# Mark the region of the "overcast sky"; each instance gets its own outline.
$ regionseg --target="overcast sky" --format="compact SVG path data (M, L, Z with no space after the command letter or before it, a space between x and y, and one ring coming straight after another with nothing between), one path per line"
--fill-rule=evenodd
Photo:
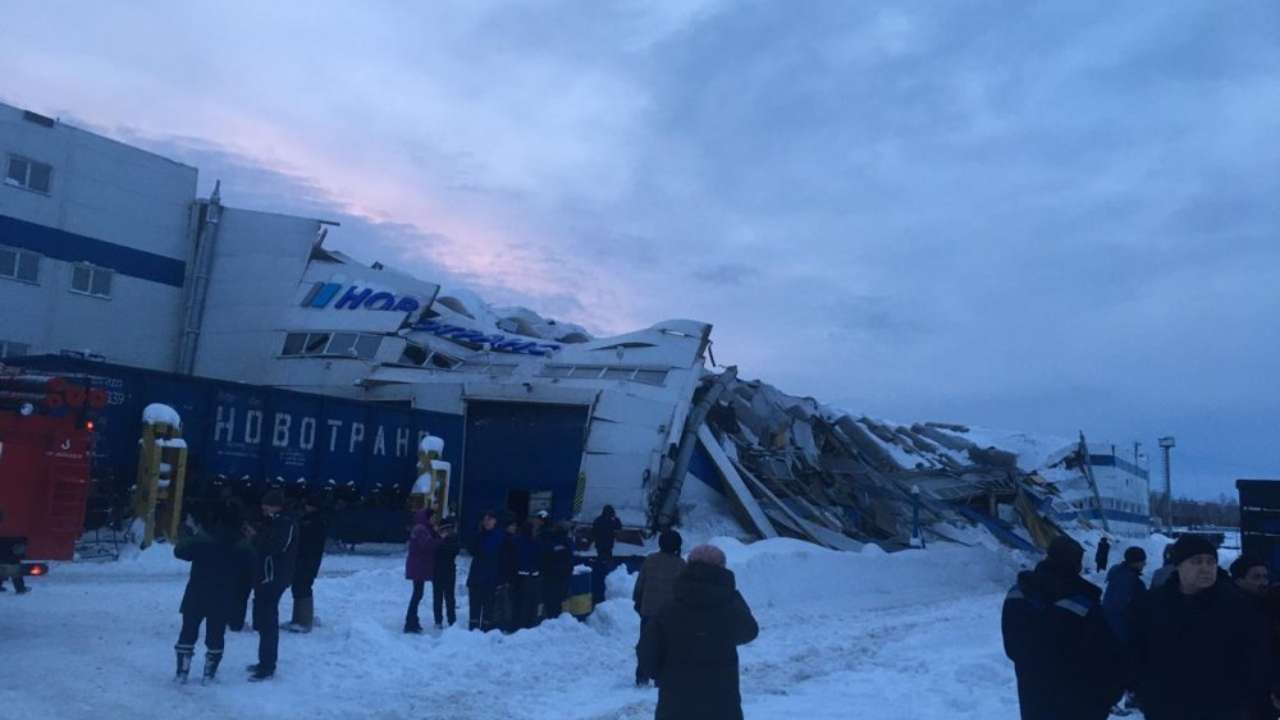
M1273 2L794 2L616 2L300 3L222 2L178 15L168 0L113 3L5 2L0 57L0 98L198 165L204 192L221 177L227 204L341 219L329 243L363 259L401 265L430 280L467 284L492 302L522 304L602 333L622 332L678 316L712 322L715 358L797 394L898 421L947 420L1018 430L1155 444L1158 434L1176 434L1175 482L1181 492L1203 496L1231 493L1234 477L1280 475L1280 4Z

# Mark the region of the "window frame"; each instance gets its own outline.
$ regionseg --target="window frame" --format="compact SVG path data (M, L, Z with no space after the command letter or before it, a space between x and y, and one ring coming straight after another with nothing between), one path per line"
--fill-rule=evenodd
M38 194L48 196L52 194L52 177L54 168L51 163L42 162L30 157L16 153L7 153L7 159L4 176L0 180L0 184ZM44 189L37 188L32 186L32 179L33 171L37 166L47 169L47 175ZM26 166L21 180L11 174L15 162L22 163Z
M88 262L81 261L72 263L72 273L69 291L76 294L104 300L112 300L114 291L114 269L92 264ZM76 272L83 270L89 273L86 289L76 288ZM105 276L107 280L106 294L93 291L99 276Z
M44 256L40 253L23 248L0 244L0 251L14 253L14 267L13 274L0 273L0 279L10 280L36 286L40 285L40 275L41 261ZM21 276L24 257L34 258L35 268L35 274L34 279L28 279Z

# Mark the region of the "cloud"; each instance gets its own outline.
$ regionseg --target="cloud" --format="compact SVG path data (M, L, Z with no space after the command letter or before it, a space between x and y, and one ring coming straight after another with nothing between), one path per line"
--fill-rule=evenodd
M1272 6L1120 5L783 2L438 3L423 7L231 3L197 17L155 0L95 13L73 2L10 7L10 38L0 49L7 100L36 110L68 114L129 142L156 142L199 159L203 184L221 174L229 202L343 219L331 241L359 256L405 265L427 277L468 284L498 303L528 305L603 332L622 332L673 316L714 322L717 359L793 390L895 418L938 417L1025 430L1147 438L1170 431L1204 443L1200 486L1216 496L1230 467L1275 468L1280 455L1260 420L1275 410L1271 361L1280 349L1274 318L1280 309L1280 151L1279 12Z

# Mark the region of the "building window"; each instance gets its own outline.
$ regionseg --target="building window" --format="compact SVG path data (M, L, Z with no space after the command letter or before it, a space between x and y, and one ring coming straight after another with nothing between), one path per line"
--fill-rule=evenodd
M52 169L50 165L15 155L9 155L5 183L44 194L50 193Z
M73 266L73 271L71 289L75 292L103 298L110 298L112 294L113 270L99 267L84 263L80 263Z
M323 356L356 357L363 359L371 359L376 356L383 338L379 334L339 333L287 333L281 355L286 357L309 356Z
M5 247L0 247L0 278L13 279L31 283L38 283L40 255L29 251Z
M0 341L0 358L10 358L21 357L29 354L30 347L28 344L9 341Z

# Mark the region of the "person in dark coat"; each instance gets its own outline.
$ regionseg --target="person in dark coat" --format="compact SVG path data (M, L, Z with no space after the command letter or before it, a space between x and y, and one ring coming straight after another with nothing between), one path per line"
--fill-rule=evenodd
M412 582L413 588L403 629L405 633L422 633L422 628L418 613L421 600L424 596L425 584L434 580L435 572L436 552L441 540L432 523L432 511L428 509L415 511L413 525L410 533L405 569L405 577Z
M320 569L331 524L331 515L317 495L310 495L303 502L303 513L298 522L298 540L297 563L292 585L293 613L288 629L293 632L311 632L314 621L314 599L313 586Z
M265 522L262 529L255 532L253 540L257 556L253 608L253 627L259 634L259 662L249 667L251 681L261 681L273 677L278 658L279 624L279 602L284 590L292 584L298 549L298 534L297 525L292 516L284 512L284 496L279 490L271 490L263 496L261 508Z
M657 679L660 692L654 720L742 720L737 646L751 642L758 636L759 628L746 602L736 589L734 574L727 569L724 553L712 545L701 545L691 551L687 567L675 581L673 600L648 622L641 636L639 654L643 675Z
M549 619L559 618L563 611L563 603L568 596L574 563L574 549L566 523L549 524L540 535L543 591L543 615Z
M1275 596L1271 592L1269 567L1264 558L1242 555L1230 565L1229 574L1245 602L1253 609L1262 626L1260 631L1265 638L1265 647L1267 654L1269 672L1266 689L1256 697L1251 710L1250 720L1273 720L1280 715L1276 705L1276 698L1280 696L1280 615Z
M1127 547L1124 556L1124 562L1115 566L1108 574L1106 588L1103 599L1104 616L1113 632L1126 648L1133 648L1139 609L1144 606L1147 589L1142 577L1146 561L1146 553L1141 547Z
M249 602L255 584L256 574L254 563L249 563L235 581L234 601L226 628L237 633L246 630L250 624L246 622L250 607ZM238 518L238 526L242 535L247 538L251 536L251 531L261 518L252 516L243 502L238 496L224 498L222 508L222 517L230 522L231 518ZM253 552L252 544L249 552Z
M668 528L659 535L659 551L648 556L645 560L638 575L633 592L634 609L640 616L640 633L642 637L649 621L660 613L673 599L676 580L687 566L681 556L682 538L677 531ZM639 659L639 644L637 645L636 685L645 686L651 678L645 675Z
M1020 573L1016 584L1007 594L1002 611L1002 632L1006 655L1014 662L1022 720L1105 720L1122 693L1124 684L1119 661L1119 647L1103 615L1100 589L1082 578L1083 546L1068 537L1059 535L1051 542L1046 558L1032 571Z
M174 556L192 563L189 579L179 608L184 620L176 646L177 664L176 680L185 683L189 675L201 624L204 623L206 652L203 678L206 683L214 680L225 646L225 627L236 603L237 584L245 569L253 565L252 551L244 541L239 516L223 512L212 518L210 530L181 540L174 546Z
M598 562L607 570L612 568L614 548L617 534L621 529L621 523L614 508L610 505L605 505L601 513L595 520L592 527L593 539L597 552Z
M506 539L503 531L497 527L497 518L494 512L487 512L482 519L479 531L467 548L472 556L467 582L470 616L468 629L488 632L496 627L494 602L496 590L502 581L502 560Z
M519 629L517 610L519 599L516 594L519 578L519 550L517 545L520 534L520 524L512 513L505 515L503 542L499 555L499 583L494 596L495 623L504 633L511 634Z
M537 626L540 621L540 607L542 598L541 573L541 555L542 549L538 535L542 523L532 520L525 523L512 540L516 559L516 573L512 587L513 626L518 629L529 629Z
M1267 660L1259 618L1218 570L1216 548L1202 536L1184 535L1172 545L1171 560L1177 570L1167 584L1152 589L1141 629L1142 652L1138 695L1147 720L1242 720L1266 688Z
M433 612L436 629L442 629L447 615L448 626L456 624L456 559L460 551L460 545L453 523L443 522L438 525L440 540L435 551L432 585L433 597Z
M1098 573L1102 573L1106 571L1108 566L1111 546L1108 538L1104 536L1100 540L1096 550L1095 557L1096 568Z
M1172 553L1173 543L1171 543L1164 548L1162 555L1162 563L1161 567L1157 568L1153 574L1150 586L1151 590L1154 590L1165 585L1174 574L1177 569L1172 562Z

